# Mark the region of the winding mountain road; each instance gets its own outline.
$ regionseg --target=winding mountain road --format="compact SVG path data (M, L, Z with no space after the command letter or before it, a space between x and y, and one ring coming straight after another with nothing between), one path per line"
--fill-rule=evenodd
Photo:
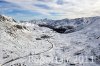
M1 66L3 66L9 63L13 62L17 60L31 56L36 55L40 55L38 54L44 53L50 51L53 47L53 43L51 42L47 39L46 41L51 44L51 47L48 49L42 52L41 52L34 54L30 54L20 57L15 58L8 61L2 64Z

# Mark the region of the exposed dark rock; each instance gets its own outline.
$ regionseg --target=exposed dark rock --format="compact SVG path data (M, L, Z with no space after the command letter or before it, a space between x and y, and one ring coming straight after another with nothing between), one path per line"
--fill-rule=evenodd
M15 25L13 26L19 29L23 29L23 26L19 25Z
M53 28L53 30L59 33L65 33L66 29L61 27L59 28Z
M75 66L75 64L74 63L70 63L70 66Z
M70 33L75 31L75 28L72 26L59 27L57 29L55 26L45 25L46 24L43 25L39 24L40 27L46 27L51 29L59 33Z
M41 38L36 38L36 40L41 40Z
M3 56L3 59L5 59L9 57L9 55L5 55L7 56Z
M73 55L80 55L82 53L78 52Z
M15 25L13 26L19 29L26 29L26 26L19 25Z
M46 35L42 35L41 38L46 39L46 38L50 38L50 36Z

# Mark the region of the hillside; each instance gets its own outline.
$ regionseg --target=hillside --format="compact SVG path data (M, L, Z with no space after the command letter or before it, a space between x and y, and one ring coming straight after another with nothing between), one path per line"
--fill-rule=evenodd
M38 24L26 23L17 23L13 18L0 15L0 54L0 62L1 66L100 66L100 28L100 18L98 17L85 18L83 19L82 17L83 22L79 25L80 27L78 27L79 30L69 33L65 34L66 33L59 33L54 30L50 29L52 28L38 26ZM78 21L82 21L79 19L78 19L71 20L75 23L69 22L69 23L74 26L78 25L80 22L78 23ZM58 22L55 23L57 24L51 23L53 24L48 24L52 26L53 25L61 26L62 25ZM83 60L85 57L85 61L80 60L76 60L76 57L83 57ZM85 27L81 29L81 27L81 26ZM68 25L69 27L69 24L65 24ZM75 24L76 22L77 24Z
M34 24L36 24L40 26L41 27L46 27L51 29L57 32L57 33L61 33L65 34L75 32L80 30L89 25L97 19L100 19L100 17L96 16L98 17L87 17L72 19L67 19L57 20L47 19L35 20L25 21L21 21L22 23L25 22L23 23L28 22Z

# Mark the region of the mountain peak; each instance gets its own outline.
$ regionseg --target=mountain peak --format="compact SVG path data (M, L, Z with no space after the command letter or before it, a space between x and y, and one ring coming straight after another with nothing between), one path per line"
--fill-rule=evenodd
M7 21L12 22L16 22L14 19L8 16L2 15L0 15L0 21Z

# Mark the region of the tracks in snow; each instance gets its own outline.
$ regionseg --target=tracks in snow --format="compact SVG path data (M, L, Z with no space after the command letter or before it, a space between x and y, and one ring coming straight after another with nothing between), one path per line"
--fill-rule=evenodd
M7 64L15 61L20 59L25 58L30 56L37 55L50 51L53 47L52 41L51 43L48 39L46 41L51 44L51 47L49 49L42 52L41 52L34 54L29 54L25 56L14 58L16 59L12 59L2 64L1 66L3 66Z

